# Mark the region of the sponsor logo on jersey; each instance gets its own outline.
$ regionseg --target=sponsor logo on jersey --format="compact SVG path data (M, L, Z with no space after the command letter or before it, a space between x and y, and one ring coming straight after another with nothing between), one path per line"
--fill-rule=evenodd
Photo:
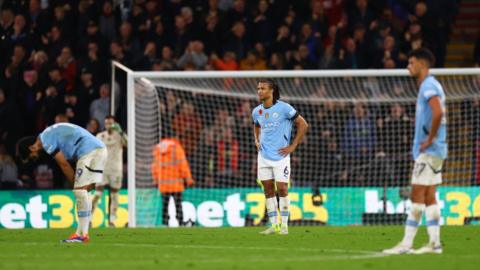
M265 115L265 119L268 119L269 117L269 115L268 111Z

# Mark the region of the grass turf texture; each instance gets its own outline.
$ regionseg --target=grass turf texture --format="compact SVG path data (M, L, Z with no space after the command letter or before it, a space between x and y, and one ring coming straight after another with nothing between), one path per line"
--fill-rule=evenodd
M385 256L378 251L384 248L389 248L398 242L403 234L403 226L384 226L382 227L290 227L290 235L259 235L260 228L227 228L209 229L205 228L155 229L92 229L91 234L91 242L87 244L63 244L59 241L68 236L73 230L0 230L0 269L60 269L65 270L80 269L84 270L103 269L253 269L259 270L278 269L433 269L478 269L480 262L480 227L475 226L455 227L442 227L442 241L444 245L444 255L413 255ZM417 247L427 241L426 230L422 226L417 236Z

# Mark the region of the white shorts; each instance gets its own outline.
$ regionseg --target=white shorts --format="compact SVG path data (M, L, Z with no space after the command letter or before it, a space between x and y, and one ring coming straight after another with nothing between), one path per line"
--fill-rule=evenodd
M110 188L116 189L120 189L122 185L122 181L123 175L122 177L122 172L112 173L105 173L104 171L103 176L103 181L100 183L96 185L99 186L104 186L109 185Z
M260 181L273 180L280 182L288 183L290 179L290 172L291 174L290 165L290 156L288 156L283 159L278 161L274 161L268 160L262 157L263 156L258 152L258 159L257 176Z
M77 161L74 188L85 186L92 184L96 184L102 182L102 178L103 172L107 158L107 148L98 148L83 156Z
M427 186L438 185L442 183L442 172L443 164L444 160L440 158L426 154L420 154L415 161L414 168L412 175L412 184L421 185Z

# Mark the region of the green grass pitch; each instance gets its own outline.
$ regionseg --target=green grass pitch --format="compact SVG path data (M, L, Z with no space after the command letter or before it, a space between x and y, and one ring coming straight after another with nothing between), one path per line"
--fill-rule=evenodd
M445 252L441 255L415 255L385 256L378 251L384 248L390 247L399 241L403 234L403 226L380 226L378 227L290 227L290 235L259 235L258 231L263 228L220 228L216 229L198 228L158 229L92 229L91 240L89 244L63 244L59 241L70 234L73 230L0 230L0 270L23 269L56 269L67 270L80 269L84 270L105 269L229 269L253 269L257 270L280 269L383 269L393 270L434 269L480 269L480 226L442 227L441 234ZM417 236L416 247L427 241L425 228L421 227Z

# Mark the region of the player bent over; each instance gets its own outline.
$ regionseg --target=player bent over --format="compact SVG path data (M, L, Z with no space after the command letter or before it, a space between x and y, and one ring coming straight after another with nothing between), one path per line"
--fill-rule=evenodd
M88 192L95 187L95 184L101 182L103 171L107 157L107 150L104 143L92 135L86 130L76 125L68 123L58 123L47 128L33 141L19 145L19 152L23 159L29 158L33 159L38 158L39 153L42 149L55 159L68 181L75 183L73 191L75 197L77 209L78 224L76 232L62 242L76 242L85 243L89 241L89 237L88 233L91 214L91 199ZM76 173L67 160L77 159L76 168Z
M409 60L408 69L411 75L416 78L419 89L416 107L415 129L413 147L413 155L415 162L412 177L412 192L411 196L412 204L406 223L404 239L393 248L382 251L389 254L417 253L415 254L432 253L440 254L443 250L440 241L440 211L436 201L436 186L442 183L442 172L443 163L447 156L445 101L445 94L441 85L429 72L429 68L433 66L435 60L433 55L428 49L420 48L409 53ZM413 242L424 211L426 216L427 231L429 236L429 243L418 250L412 251Z
M96 186L96 190L92 205L92 215L103 193L105 186L109 185L110 198L109 226L113 227L117 216L118 202L119 191L122 185L123 171L123 147L127 147L127 139L126 135L122 130L119 124L115 122L115 118L110 115L104 119L105 131L98 133L96 137L102 141L106 145L108 152L108 156L103 175L103 181Z
M254 125L254 132L255 142L258 152L258 165L257 169L258 179L262 182L266 199L266 204L267 212L271 226L260 234L272 234L277 233L284 234L288 234L289 203L288 192L288 186L291 172L290 165L290 155L301 142L303 137L306 132L308 127L307 123L290 104L279 100L280 96L278 85L274 81L266 79L258 81L257 90L259 98L262 103L253 110L252 114ZM277 215L278 205L275 190L275 185L277 189L279 197L279 204L281 219L281 226L278 222ZM297 132L292 142L291 140L293 122L296 126Z

